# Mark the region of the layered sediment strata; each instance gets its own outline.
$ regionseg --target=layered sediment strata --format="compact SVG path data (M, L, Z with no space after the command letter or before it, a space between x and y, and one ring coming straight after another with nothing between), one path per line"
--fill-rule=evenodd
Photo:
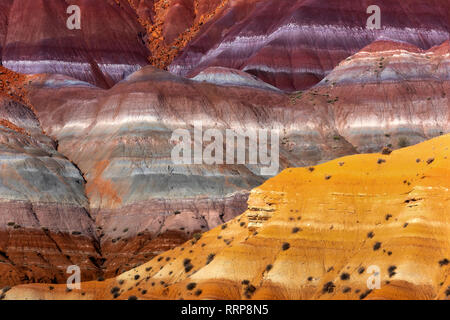
M145 32L137 20L136 13L131 9L126 1L97 1L81 0L72 2L71 5L78 5L81 11L81 29L70 30L66 23L70 15L66 13L69 6L66 1L56 0L49 2L45 0L28 1L24 0L2 1L2 11L0 15L0 60L5 67L20 73L48 73L63 74L107 88L148 63L147 58L149 54L143 39Z
M103 261L99 264L109 278L181 243L195 234L212 228L231 219L245 209L248 191L264 182L259 166L230 164L218 165L195 164L185 165L174 164L171 157L173 148L172 133L178 129L185 129L192 135L196 124L202 123L204 131L212 127L224 133L225 129L257 131L263 129L273 129L280 134L280 168L314 165L340 156L361 152L377 152L384 148L388 151L420 142L449 131L448 74L448 42L426 51L413 46L393 41L378 41L344 61L320 83L310 90L288 95L243 72L224 68L209 68L191 81L151 67L147 67L131 75L110 90L102 90L90 84L63 75L44 75L28 76L8 74L8 79L19 79L6 87L34 108L46 133L58 142L58 150L78 166L86 181L86 196L89 200L88 211L97 223Z
M71 265L78 265L83 271L83 278L94 279L101 271L95 263L100 256L95 233L95 225L88 212L88 201L84 192L84 180L77 168L56 150L56 145L51 139L44 135L34 114L29 108L15 101L0 97L0 266L0 286L11 285L26 282L63 282L66 278L66 268Z
M381 29L367 29L366 25L369 15L366 10L372 3L365 1L336 1L332 2L319 0L311 1L289 0L285 1L268 0L264 1L235 1L230 3L203 27L198 34L168 68L171 72L185 76L193 77L206 68L213 66L227 67L242 70L257 76L264 81L281 89L289 91L303 90L312 86L321 80L341 61L379 38L407 42L423 49L428 49L449 39L450 8L447 2L433 1L424 5L423 0L410 0L402 2L385 0L376 2L381 10Z
M389 41L377 41L340 63L330 74L311 90L298 94L299 102L306 107L314 107L326 105L333 117L337 131L361 152L377 152L382 145L392 148L404 147L449 132L450 106L449 96L450 92L450 41L425 51L405 43Z
M244 130L275 129L280 135L280 168L291 166L309 166L344 155L361 152L377 152L384 148L390 150L417 143L449 131L448 80L446 76L449 58L446 43L427 51L397 42L384 41L375 43L341 63L329 76L313 89L288 96L255 78L236 71L220 68L207 71L193 82L150 67L133 74L110 90L106 91L64 77L42 76L32 80L29 97L47 133L59 142L59 150L78 165L87 181L86 190L90 203L90 211L102 229L102 246L109 248L102 253L107 257L107 272L120 272L127 263L131 266L159 252L154 243L166 243L166 248L172 247L199 231L204 231L226 221L241 212L246 200L245 193L265 180L254 166L230 164L222 165L175 165L170 157L172 149L171 136L174 130L184 128L191 133L196 123L201 122L205 128ZM415 73L407 73L411 65L418 65Z
M231 221L206 233L201 237L166 252L143 265L106 282L84 282L80 291L67 293L62 285L51 291L44 285L24 285L14 288L6 294L8 299L126 299L131 296L141 299L423 299L448 299L450 293L449 270L450 245L449 241L450 223L448 215L450 164L450 134L411 147L395 151L389 155L371 154L349 156L310 168L287 169L251 192L248 210Z
M148 67L134 74L110 90L105 91L85 85L74 86L66 85L67 79L45 76L33 81L29 96L32 103L46 132L58 142L58 150L79 166L87 182L86 189L90 211L101 231L101 244L107 272L120 272L125 264L133 265L149 258L192 237L194 233L210 229L232 218L241 212L245 206L248 190L262 183L266 179L258 173L258 166L231 164L218 165L194 164L175 164L170 156L174 146L172 139L173 131L180 128L191 131L195 122L204 122L204 131L212 126L217 129L236 128L242 129L251 122L256 129L269 122L268 106L291 102L286 96L271 90L220 87L188 80ZM285 166L291 160L287 159L280 166ZM235 96L231 100L225 91ZM154 245L165 242L164 246ZM261 111L256 110L262 104Z

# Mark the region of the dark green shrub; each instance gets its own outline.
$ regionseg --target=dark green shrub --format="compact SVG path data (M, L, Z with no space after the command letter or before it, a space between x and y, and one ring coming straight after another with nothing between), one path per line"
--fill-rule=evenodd
M322 293L332 293L334 291L335 287L336 287L332 281L328 281L330 282L325 283L322 290Z
M375 251L380 249L381 247L381 242L376 242L373 247L374 252Z
M196 283L192 283L194 282L190 283L186 286L187 290L191 291L191 290L195 289L196 285Z
M344 280L348 280L350 279L350 275L347 273L342 273L340 277L340 279L346 281Z

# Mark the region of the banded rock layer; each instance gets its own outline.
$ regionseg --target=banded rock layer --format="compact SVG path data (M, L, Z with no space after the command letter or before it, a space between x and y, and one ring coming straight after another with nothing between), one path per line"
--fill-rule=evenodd
M2 0L0 6L0 55L4 66L21 73L60 73L107 88L148 63L182 76L194 77L209 67L222 67L236 69L249 73L282 90L295 91L309 88L321 81L339 62L376 40L387 40L402 41L426 50L449 39L450 5L444 1L437 0L377 1L381 11L381 30L368 29L366 25L368 17L367 8L374 3L367 0L356 3L346 0L333 1L319 0L310 1L298 0L234 0L115 0L97 1L79 0L72 3L80 6L82 14L82 30L69 30L66 26L68 4L61 0L50 1Z
M377 152L386 147L393 149L420 142L449 131L448 74L448 42L427 51L393 41L379 41L344 61L319 84L310 90L289 96L242 72L222 68L208 69L192 81L149 67L136 72L110 90L102 90L76 80L61 76L32 76L27 96L47 133L58 142L58 150L78 165L86 180L86 194L89 199L89 211L100 228L102 253L106 261L102 266L108 276L119 273L163 251L181 243L197 232L205 231L229 220L244 210L248 192L266 179L260 172L258 166L229 164L223 165L177 165L172 162L171 153L174 146L171 136L175 129L187 129L192 135L194 124L202 123L204 131L212 127L223 132L227 129L246 130L273 129L280 134L280 168L312 165L345 155L361 152ZM415 65L415 74L408 71Z
M28 74L45 73L65 74L107 89L131 73L148 64L148 58L149 52L145 45L145 31L139 23L137 15L130 7L127 1L121 0L117 2L113 0L98 1L82 0L73 1L69 4L62 0L38 0L34 1L22 0L0 0L0 60L3 66L15 71ZM81 12L81 30L68 30L67 21L70 16L67 12L69 5L79 5Z
M337 132L361 152L378 152L383 145L392 148L404 147L450 131L450 77L450 41L425 51L411 45L389 41L377 41L342 62L325 78L317 85L310 90L296 94L297 103L306 108L326 107L333 119Z
M0 267L0 285L11 285L27 282L64 282L67 276L66 269L71 265L77 265L83 268L85 279L94 279L100 271L96 263L100 256L95 235L95 225L88 212L88 201L84 192L84 180L77 168L56 150L56 145L51 139L44 135L34 114L28 107L9 99L0 97Z
M225 7L203 26L195 38L189 42L182 52L169 67L170 72L185 76L192 77L208 67L217 66L238 69L255 75L264 81L283 90L294 91L309 88L321 80L340 62L376 40L385 40L403 41L424 49L440 44L449 38L450 5L446 1L401 0L383 0L376 3L381 8L381 29L367 29L366 24L370 14L367 14L367 8L375 3L366 0L357 2L344 0L335 1L317 0L312 1L296 0L264 0L262 1L230 1Z
M449 218L450 134L414 146L396 151L389 155L369 154L344 157L312 168L287 169L251 192L247 211L231 221L204 234L201 238L188 242L153 259L146 264L105 282L84 282L80 291L66 293L63 285L52 291L45 285L24 285L16 287L7 293L7 299L126 299L132 295L142 299L425 299L448 299L450 295L449 268L450 245L449 241L450 223ZM379 274L379 287L367 287L377 282L375 273Z
M389 41L378 41L344 61L313 89L290 96L243 72L222 68L209 68L190 81L147 66L107 91L81 81L62 75L23 76L6 71L0 75L1 83L13 98L33 107L45 132L58 143L58 151L78 166L87 185L78 196L90 199L83 207L94 219L100 244L101 255L92 255L97 266L107 277L123 272L161 252L180 244L198 232L205 231L231 219L245 209L248 191L259 185L266 179L255 165L175 165L170 155L174 145L171 136L175 129L186 129L192 134L194 124L202 123L204 131L212 127L223 132L227 129L257 131L261 129L273 129L280 134L280 168L312 165L344 155L361 152L376 152L385 147L393 149L420 142L449 131L448 74L448 42L426 51L410 45Z
M81 83L74 85L74 80L58 76L43 76L33 81L28 95L46 132L58 142L58 150L79 166L87 182L86 189L91 214L101 229L101 244L107 275L116 274L165 250L183 242L195 233L207 230L225 222L237 215L245 208L248 191L264 181L257 166L232 164L220 165L193 164L179 165L172 162L171 154L173 147L172 132L177 129L188 129L192 134L192 127L197 122L203 122L205 130L212 127L225 131L226 128L239 129L272 126L268 110L277 109L291 101L287 97L273 90L267 91L253 88L223 87L183 79L148 66L106 92ZM280 166L293 165L300 159L290 158L288 151L281 151L283 161Z

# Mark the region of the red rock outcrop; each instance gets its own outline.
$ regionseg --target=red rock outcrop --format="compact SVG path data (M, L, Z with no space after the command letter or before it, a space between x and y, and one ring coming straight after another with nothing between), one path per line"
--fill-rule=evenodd
M0 4L0 59L5 67L20 73L55 73L68 75L81 80L86 81L101 87L108 88L128 75L148 63L147 59L149 52L145 44L145 31L139 23L136 13L130 8L127 1L121 0L117 3L113 0L99 1L82 0L72 1L69 5L79 5L81 12L81 30L68 30L66 23L70 15L66 12L69 6L68 2L61 0L48 1L44 0L29 1L25 0L2 0Z
M238 1L231 2L205 24L168 68L171 72L185 76L193 77L206 68L213 66L227 67L242 70L257 76L264 81L284 90L293 91L309 88L321 80L340 62L374 41L384 39L407 42L422 49L428 49L449 39L450 4L446 1L400 0L382 0L375 3L381 8L381 29L367 29L366 25L368 17L367 8L374 3L365 0L356 2L344 0L335 1L317 0L310 1L296 0Z

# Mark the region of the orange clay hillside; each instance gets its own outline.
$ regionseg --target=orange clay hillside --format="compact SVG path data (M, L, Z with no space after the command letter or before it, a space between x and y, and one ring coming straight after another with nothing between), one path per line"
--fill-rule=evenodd
M357 155L339 159L311 168L288 169L251 192L248 210L239 217L155 258L148 263L112 279L101 282L82 283L82 289L69 292L64 285L21 285L8 291L5 298L53 299L168 299L419 299L450 299L449 261L450 257L450 135L445 135L415 146L384 154ZM367 283L369 266L376 266L380 269L381 289L368 290Z

